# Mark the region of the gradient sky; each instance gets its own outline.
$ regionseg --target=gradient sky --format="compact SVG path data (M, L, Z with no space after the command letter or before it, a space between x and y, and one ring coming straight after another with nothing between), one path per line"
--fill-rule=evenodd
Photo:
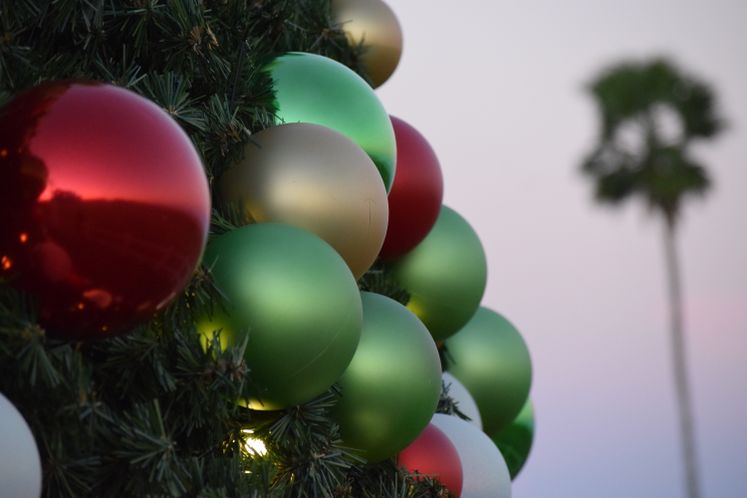
M696 405L697 433L706 498L744 498L747 488L747 198L747 131L747 1L627 0L584 0L505 2L482 0L387 0L401 21L406 47L398 71L378 92L389 111L416 126L432 142L445 170L445 202L465 216L478 231L488 254L490 275L484 304L505 314L522 330L533 354L538 435L532 458L514 486L514 498L675 498L683 496L672 382L660 223L638 205L615 211L593 205L589 185L578 173L578 163L596 138L596 111L582 87L601 67L621 59L666 54L715 85L730 129L715 144L698 148L698 157L711 167L716 186L710 198L686 206L681 238L687 311L686 321Z

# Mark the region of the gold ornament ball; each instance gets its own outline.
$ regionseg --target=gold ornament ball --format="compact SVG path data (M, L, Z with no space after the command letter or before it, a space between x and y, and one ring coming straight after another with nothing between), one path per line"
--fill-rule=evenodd
M240 203L246 222L281 222L308 230L329 243L343 258L356 278L364 274L374 262L384 241L388 223L388 204L386 191L375 164L361 148L345 136L327 127L308 123L293 123L270 128L257 133L245 147L243 157L226 172L219 183L224 200Z
M332 0L332 11L335 21L341 24L352 44L362 44L366 47L362 57L365 68L374 88L381 86L392 75L398 64L402 53L403 41L401 27L392 9L384 2L380 0Z

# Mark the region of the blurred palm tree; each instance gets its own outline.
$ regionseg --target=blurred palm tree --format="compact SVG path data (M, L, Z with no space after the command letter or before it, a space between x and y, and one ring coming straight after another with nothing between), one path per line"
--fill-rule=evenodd
M661 215L664 223L664 242L671 316L671 346L688 498L700 497L693 417L683 324L682 293L676 238L682 203L687 196L706 194L711 184L707 170L691 154L690 145L697 140L713 138L723 129L723 122L716 114L713 92L708 86L684 73L669 61L658 59L649 62L620 64L605 71L588 87L597 104L601 118L601 131L597 144L582 165L582 171L594 181L596 198L603 203L619 204L633 198L643 199L652 212Z

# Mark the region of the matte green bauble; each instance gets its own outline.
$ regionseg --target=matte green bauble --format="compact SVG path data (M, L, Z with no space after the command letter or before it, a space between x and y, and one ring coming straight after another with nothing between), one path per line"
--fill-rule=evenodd
M351 362L339 381L342 397L334 410L334 417L339 424L345 445L358 450L363 457L370 461L378 461L396 454L413 441L428 424L437 406L441 388L441 368L436 346L424 325L403 306L391 299L377 294L363 292L361 296L363 305L363 327L360 343Z
M250 372L250 408L261 410L275 410L309 401L329 388L343 372L353 357L360 337L362 320L361 299L354 279L345 262L330 245L305 230L281 224L269 223L245 226L216 237L208 246L202 262L210 268L218 286L228 298L230 319L219 317L216 322L221 330L221 340L226 333L228 344L235 344L244 338L239 335L249 333L245 356ZM204 324L201 331L205 335Z
M533 442L535 425L533 405L530 399L527 401L519 414L509 425L499 432L491 437L498 447L507 463L512 480L515 479L525 464L529 456Z
M292 52L276 58L267 67L274 84L278 124L283 123L303 122L319 124L333 129L345 135L360 146L372 159L380 173L387 191L390 190L395 173L396 147L393 128L387 112L369 84L352 70L338 62L320 55L297 52Z
M528 398L532 375L531 361L528 349L523 339L517 330L507 319L491 310L481 307L461 330L445 342L450 360L448 371L462 383L472 395L479 409L485 433L490 435L507 427L518 414Z
M443 340L455 333L470 319L479 306L486 286L487 270L486 257L478 236L465 219L448 207L443 206L432 230L418 246L392 266L392 276L411 296L407 306L412 311L423 321L435 340Z

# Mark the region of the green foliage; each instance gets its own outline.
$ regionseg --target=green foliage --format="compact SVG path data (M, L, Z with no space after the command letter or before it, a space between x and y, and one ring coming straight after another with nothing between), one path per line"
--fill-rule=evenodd
M417 481L392 464L365 465L340 443L339 430L328 414L338 395L334 388L310 403L280 412L254 412L237 404L251 378L243 353L246 343L223 351L216 338L205 352L194 329L194 314L222 305L222 297L213 284L209 270L201 267L182 294L153 320L124 336L91 342L73 343L49 338L37 323L33 299L0 281L0 391L16 404L32 427L43 461L45 497L131 496L158 497L423 497L449 496L443 487L427 479ZM327 55L362 73L358 58L362 47L350 47L342 30L329 18L329 0L6 0L0 3L0 106L16 93L44 81L76 78L101 80L127 87L155 101L187 131L204 159L206 174L212 185L249 136L273 123L274 102L270 80L260 69L273 57L288 51L307 51ZM218 234L239 225L236 214L215 199L212 232ZM263 456L246 451L243 442L246 428L265 441L271 452ZM402 300L401 289L376 287Z
M601 131L597 144L582 165L582 171L596 182L596 197L603 202L618 203L634 196L643 197L651 208L661 211L670 222L674 224L684 195L705 193L710 185L709 177L704 167L691 157L690 146L696 140L713 138L723 129L723 121L716 113L713 93L707 85L684 73L670 62L661 58L643 63L624 63L610 68L590 84L589 91L596 101L601 120ZM678 129L668 131L667 124Z

